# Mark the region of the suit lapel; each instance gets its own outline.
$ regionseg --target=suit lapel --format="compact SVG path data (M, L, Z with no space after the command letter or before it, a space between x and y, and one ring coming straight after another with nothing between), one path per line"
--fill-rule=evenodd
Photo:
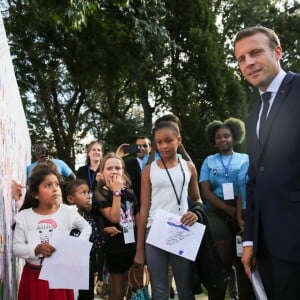
M277 115L280 110L281 105L283 104L289 89L291 81L292 81L294 77L293 73L289 72L284 78L276 95L267 120L266 127L264 134L260 139L261 150L262 148L263 150L264 145L272 127L272 124Z
M140 175L141 173L141 168L138 160L136 157L135 161L136 169L139 173Z

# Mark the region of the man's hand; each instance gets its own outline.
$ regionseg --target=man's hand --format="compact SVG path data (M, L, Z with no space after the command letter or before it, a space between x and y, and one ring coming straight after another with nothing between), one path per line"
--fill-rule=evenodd
M129 155L129 153L125 153L123 148L124 146L128 146L130 144L126 143L124 143L120 145L119 144L118 148L117 148L115 153L121 157L121 158L125 157Z
M242 256L241 261L244 267L246 273L249 279L251 280L251 273L254 268L256 264L255 260L253 257L253 246L246 246L244 247L243 248L243 252Z

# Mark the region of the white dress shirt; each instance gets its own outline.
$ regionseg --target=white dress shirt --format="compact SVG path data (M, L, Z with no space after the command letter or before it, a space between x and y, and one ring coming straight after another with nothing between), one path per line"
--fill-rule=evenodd
M269 101L269 108L267 113L267 117L268 117L270 110L274 102L275 97L284 78L286 74L286 72L281 69L280 70L280 71L268 87L266 91L263 91L259 90L260 95L261 95L266 92L271 92L271 97ZM258 138L259 136L259 134L260 120L263 108L263 102L261 99L261 104L260 109L259 116L256 128L256 132Z

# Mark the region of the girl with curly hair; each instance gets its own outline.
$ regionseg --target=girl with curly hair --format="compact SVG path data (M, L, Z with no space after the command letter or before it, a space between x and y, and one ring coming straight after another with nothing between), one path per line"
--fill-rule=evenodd
M217 147L218 152L207 157L204 161L201 168L199 180L203 198L206 202L206 208L210 227L225 270L230 273L236 257L235 239L236 233L243 231L243 222L241 214L242 210L246 208L246 184L249 161L248 155L244 153L239 153L234 151L234 145L239 144L243 141L245 134L245 127L243 121L235 118L229 118L223 122L215 120L208 124L205 130L209 142ZM244 291L242 281L248 280L242 272L237 277L239 289L240 299L248 299L248 297L242 295ZM248 289L245 294L251 294Z

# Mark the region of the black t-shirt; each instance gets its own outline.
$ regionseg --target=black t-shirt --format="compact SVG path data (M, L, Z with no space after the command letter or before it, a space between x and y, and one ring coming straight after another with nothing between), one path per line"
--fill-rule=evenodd
M136 198L132 189L126 189L122 191L121 201L120 222L121 223L117 224L111 222L104 217L104 227L115 226L121 231L123 232L122 224L129 220L135 220L135 216L137 211L137 207ZM119 253L131 251L135 251L136 243L125 244L124 240L123 233L122 233L107 238L104 248L104 251L112 253ZM94 192L94 200L93 204L96 209L104 208L112 206L113 196L112 191L102 188L99 189Z

